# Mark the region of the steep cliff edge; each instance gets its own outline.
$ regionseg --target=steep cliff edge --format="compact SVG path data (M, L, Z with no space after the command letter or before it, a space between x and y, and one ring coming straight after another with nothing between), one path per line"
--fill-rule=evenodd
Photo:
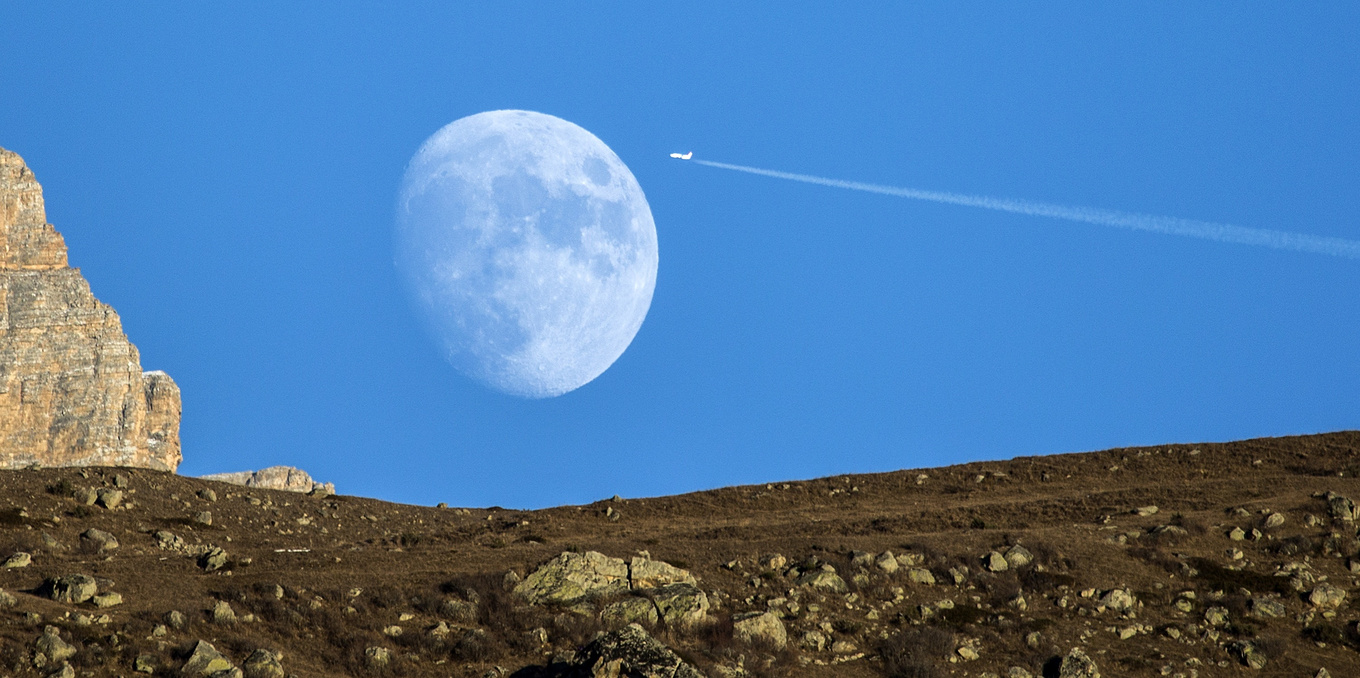
M0 147L0 468L91 465L143 467L174 471L181 460L179 433L181 406L179 388L165 372L142 372L137 349L125 337L117 312L94 297L79 270L69 267L64 239L46 219L41 187L20 156Z

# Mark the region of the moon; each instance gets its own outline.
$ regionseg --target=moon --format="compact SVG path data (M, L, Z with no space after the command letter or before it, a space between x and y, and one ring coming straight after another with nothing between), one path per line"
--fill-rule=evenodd
M417 308L454 369L493 389L525 398L554 397L580 388L607 370L629 346L646 317L654 292L658 266L657 234L650 207L633 173L605 143L580 126L544 113L502 109L468 116L444 126L424 142L408 164L399 192L395 234L395 261Z

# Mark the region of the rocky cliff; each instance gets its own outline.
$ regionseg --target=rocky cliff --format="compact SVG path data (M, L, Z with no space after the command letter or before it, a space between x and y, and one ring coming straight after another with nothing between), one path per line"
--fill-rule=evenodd
M165 372L142 372L137 349L127 340L115 311L95 298L79 270L69 267L64 239L46 219L41 186L19 155L0 148L0 467L101 465L145 467L173 471L181 460L179 429L181 407L179 389Z

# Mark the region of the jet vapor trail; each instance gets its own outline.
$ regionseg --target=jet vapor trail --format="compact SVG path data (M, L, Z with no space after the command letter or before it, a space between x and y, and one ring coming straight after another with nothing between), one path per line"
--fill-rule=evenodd
M1094 208L1066 206L1033 201L969 195L880 185L820 177L696 159L690 161L707 166L806 183L941 203L981 208L1013 213L1054 218L1107 226L1185 236L1217 241L1252 245L1356 259L1360 259L1360 241L1334 237L1318 236L1171 217L1165 217Z

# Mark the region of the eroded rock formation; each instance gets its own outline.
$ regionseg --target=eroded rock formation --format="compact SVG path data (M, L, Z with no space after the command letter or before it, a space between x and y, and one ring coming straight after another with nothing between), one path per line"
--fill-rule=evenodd
M137 349L126 339L117 312L94 297L79 270L69 267L64 239L46 219L41 186L19 155L0 148L0 468L16 468L36 464L47 466L108 465L175 470L181 459L179 432L181 405L178 387L165 372L142 372Z
M200 477L204 479L256 488L283 490L304 493L317 491L327 494L335 494L335 484L316 482L306 471L288 466L274 466L257 471L247 471L211 474Z

